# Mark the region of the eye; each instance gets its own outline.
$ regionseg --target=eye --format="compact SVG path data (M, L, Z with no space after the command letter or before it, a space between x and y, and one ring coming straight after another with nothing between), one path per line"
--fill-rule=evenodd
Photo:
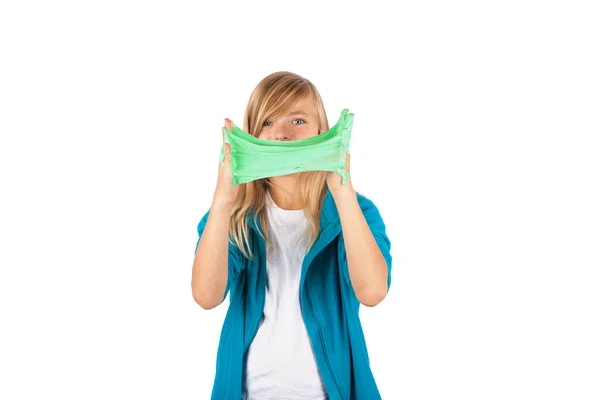
M265 121L264 123L263 121L263 126L270 126L266 124L270 124L273 123L269 121Z
M306 122L302 119L294 119L293 122L296 121L302 121L302 123L304 123ZM298 125L297 123L296 125Z

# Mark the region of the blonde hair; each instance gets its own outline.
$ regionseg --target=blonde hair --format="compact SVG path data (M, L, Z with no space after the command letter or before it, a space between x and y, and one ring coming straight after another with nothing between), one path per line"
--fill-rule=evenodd
M290 111L305 98L312 98L318 122L318 133L320 134L330 129L322 99L316 87L309 80L291 72L281 71L270 74L260 81L251 94L245 113L243 126L244 130L255 137L259 136L263 123L267 120L277 119ZM241 184L236 198L234 202L229 224L230 240L236 244L246 258L254 259L248 237L248 222L250 217L259 222L259 234L270 244L267 226L266 198L268 186L273 185L269 178L265 178ZM318 235L320 227L320 212L327 188L326 183L327 171L311 171L299 173L301 196L304 206L304 212L307 217L309 226L308 239L308 248L313 244Z

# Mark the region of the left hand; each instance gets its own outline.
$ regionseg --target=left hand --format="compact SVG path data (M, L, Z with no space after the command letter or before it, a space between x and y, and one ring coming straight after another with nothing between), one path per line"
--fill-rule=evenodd
M354 191L351 180L350 167L350 156L349 152L346 156L346 167L347 168L343 169L349 173L348 179L345 184L342 184L342 177L336 172L329 172L327 179L327 185L333 196L334 195L345 192L352 193Z

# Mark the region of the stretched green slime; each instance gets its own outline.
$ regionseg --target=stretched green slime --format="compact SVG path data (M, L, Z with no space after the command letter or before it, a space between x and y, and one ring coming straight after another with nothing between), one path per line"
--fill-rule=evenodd
M225 138L224 142L231 146L230 163L233 184L239 184L269 177L279 176L308 171L328 171L338 173L342 178L342 184L346 184L349 174L346 169L346 155L349 151L350 138L353 124L354 116L348 109L343 109L337 123L329 130L319 135L310 138L294 141L265 140L256 138L238 127L233 122L231 131L224 125ZM225 150L221 146L221 160L224 164Z

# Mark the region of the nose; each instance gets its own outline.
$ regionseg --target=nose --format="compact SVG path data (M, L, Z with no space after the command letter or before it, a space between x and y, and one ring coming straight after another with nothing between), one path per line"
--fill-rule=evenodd
M278 140L283 141L291 140L291 134L287 129L285 126L280 125L275 127L275 133L274 140Z

